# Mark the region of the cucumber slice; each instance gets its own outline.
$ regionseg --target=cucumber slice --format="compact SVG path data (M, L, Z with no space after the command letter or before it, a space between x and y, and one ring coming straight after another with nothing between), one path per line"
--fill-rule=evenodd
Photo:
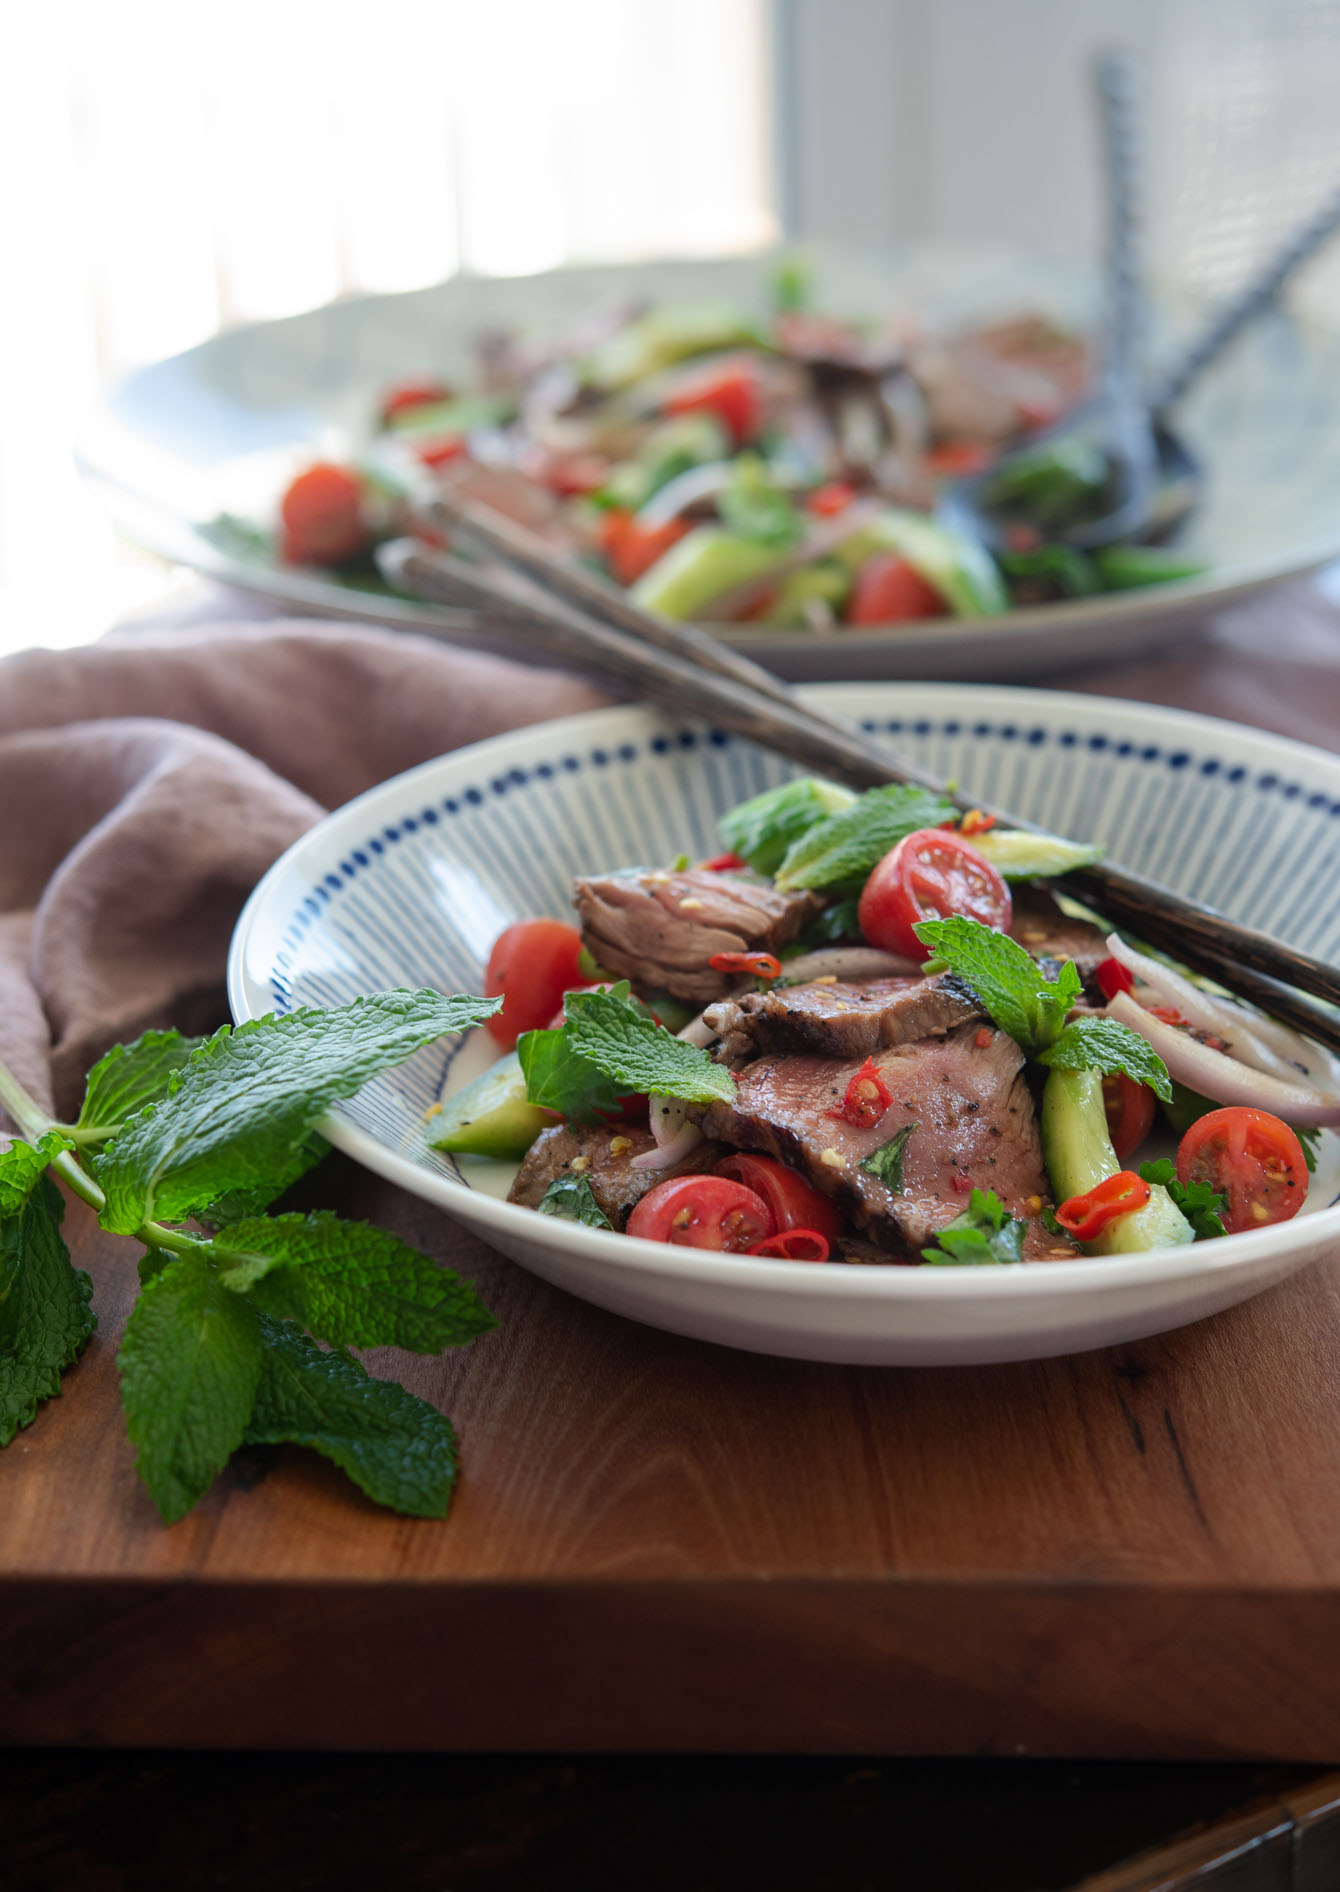
M444 1104L441 1115L434 1121L429 1139L431 1146L445 1151L504 1160L519 1160L551 1120L527 1100L525 1079L516 1052L507 1055Z
M967 837L973 847L992 863L1006 881L1043 878L1063 874L1092 864L1102 858L1103 850L1100 846L1078 843L1058 837L1030 833L1022 830L991 829Z
M702 524L669 549L634 586L630 594L636 604L673 620L688 621L718 595L758 578L787 563L789 548L743 539L712 526Z
M907 561L959 617L976 617L1001 614L1009 608L1009 599L999 570L985 546L940 522L910 511L889 509L834 548L831 555L854 575L874 553L893 552Z
M1047 1078L1043 1096L1041 1126L1046 1169L1058 1203L1085 1193L1121 1169L1108 1135L1101 1074L1093 1070L1073 1071L1051 1070ZM1103 1255L1141 1251L1193 1242L1195 1232L1161 1185L1151 1185L1149 1200L1142 1208L1113 1220L1094 1241L1083 1245L1088 1253Z

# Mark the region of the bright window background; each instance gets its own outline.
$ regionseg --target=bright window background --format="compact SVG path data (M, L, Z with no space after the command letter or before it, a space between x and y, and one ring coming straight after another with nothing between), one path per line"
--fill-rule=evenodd
M767 0L382 0L371 6L324 0L45 0L8 11L0 73L0 200L6 286L0 297L0 647L82 639L163 589L163 569L118 543L72 467L72 441L99 388L132 367L193 345L225 325L297 312L343 294L422 287L457 269L519 275L565 262L744 251L775 239L767 75Z

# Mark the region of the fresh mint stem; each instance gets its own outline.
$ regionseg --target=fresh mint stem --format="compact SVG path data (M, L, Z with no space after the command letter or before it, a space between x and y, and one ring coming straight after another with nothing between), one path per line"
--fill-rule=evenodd
M55 1126L53 1121L40 1107L4 1063L0 1059L0 1104L13 1120L22 1136L28 1141L35 1141Z

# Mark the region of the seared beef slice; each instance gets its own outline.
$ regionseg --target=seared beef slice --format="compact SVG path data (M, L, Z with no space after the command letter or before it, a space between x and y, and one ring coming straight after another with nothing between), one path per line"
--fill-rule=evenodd
M723 1061L733 1063L742 1058L781 1053L861 1059L879 1049L944 1034L982 1013L975 995L951 974L929 979L917 976L880 979L861 986L811 983L722 1000L707 1010L707 1021L721 1037Z
M604 969L637 982L643 988L660 988L683 1000L704 1004L725 994L735 977L712 970L708 961L723 952L773 951L794 937L819 904L807 893L780 893L768 885L708 871L641 871L578 879L573 892L585 946Z
M675 1166L659 1170L633 1169L631 1158L654 1146L650 1130L615 1124L577 1128L558 1126L542 1132L527 1154L509 1192L508 1201L536 1209L548 1186L562 1175L586 1174L596 1201L616 1229L622 1230L636 1201L657 1183L673 1177L708 1169L723 1153L708 1142Z
M913 1257L966 1207L971 1185L993 1190L1014 1214L1029 1222L1024 1254L1029 1260L1075 1253L1068 1240L1051 1236L1037 1217L1049 1199L1035 1110L1023 1076L1023 1056L1012 1038L982 1023L968 1023L940 1038L875 1052L874 1061L894 1099L874 1128L857 1128L827 1113L839 1109L861 1061L797 1057L765 1057L740 1069L734 1104L712 1104L697 1112L709 1137L741 1148L764 1151L796 1166L833 1200L870 1241L892 1254ZM908 1123L916 1123L903 1152L903 1191L896 1193L859 1165Z
M1103 932L1090 922L1066 914L1047 890L1034 886L1015 887L1010 933L1043 967L1048 976L1055 977L1062 962L1073 960L1091 998L1102 1004L1102 992L1092 983L1096 966L1109 956Z

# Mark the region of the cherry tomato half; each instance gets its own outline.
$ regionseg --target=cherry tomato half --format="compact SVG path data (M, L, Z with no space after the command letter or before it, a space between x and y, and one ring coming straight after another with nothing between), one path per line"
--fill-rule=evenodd
M1008 929L1012 915L1012 899L1003 878L978 850L952 831L926 828L904 838L876 865L860 896L857 915L861 931L869 944L923 961L928 953L912 929L917 922L960 914L1002 931Z
M329 462L316 462L294 478L281 501L282 556L289 563L339 565L365 548L369 535L362 516L363 490L361 479L351 469Z
M578 963L582 938L576 928L550 918L517 922L500 933L491 950L485 981L485 996L504 996L503 1009L486 1022L489 1033L506 1051L514 1048L521 1033L544 1027L560 1005L565 991L585 984Z
M847 612L847 619L851 624L867 625L916 620L942 615L946 608L942 596L904 559L892 553L879 553L867 560L858 574Z
M669 416L701 411L711 412L727 428L737 446L753 440L762 429L765 406L763 385L756 367L750 361L724 361L686 370L664 400L663 411Z
M1142 1144L1151 1130L1155 1114L1156 1098L1149 1086L1137 1082L1122 1074L1104 1076L1103 1089L1109 1134L1116 1157L1122 1162Z
M792 1229L775 1234L754 1245L748 1252L754 1256L815 1263L825 1263L831 1250L831 1243L825 1235L814 1229Z
M611 509L604 514L601 527L601 543L612 573L621 585L631 586L675 544L692 529L686 520L673 519L658 527L646 527L634 515L621 509Z
M1180 1141L1176 1171L1180 1182L1206 1181L1227 1199L1222 1216L1227 1233L1236 1233L1291 1219L1302 1207L1307 1193L1308 1177L1303 1151L1294 1130L1274 1115L1248 1106L1218 1108L1195 1121Z
M745 1252L774 1232L773 1215L765 1200L752 1189L718 1175L696 1174L671 1179L655 1186L635 1204L627 1225L627 1233L644 1239L717 1251Z
M753 1191L768 1204L778 1233L800 1228L823 1234L830 1244L836 1243L843 1226L843 1218L832 1202L795 1171L774 1158L743 1152L731 1154L716 1166L715 1174L733 1179Z

